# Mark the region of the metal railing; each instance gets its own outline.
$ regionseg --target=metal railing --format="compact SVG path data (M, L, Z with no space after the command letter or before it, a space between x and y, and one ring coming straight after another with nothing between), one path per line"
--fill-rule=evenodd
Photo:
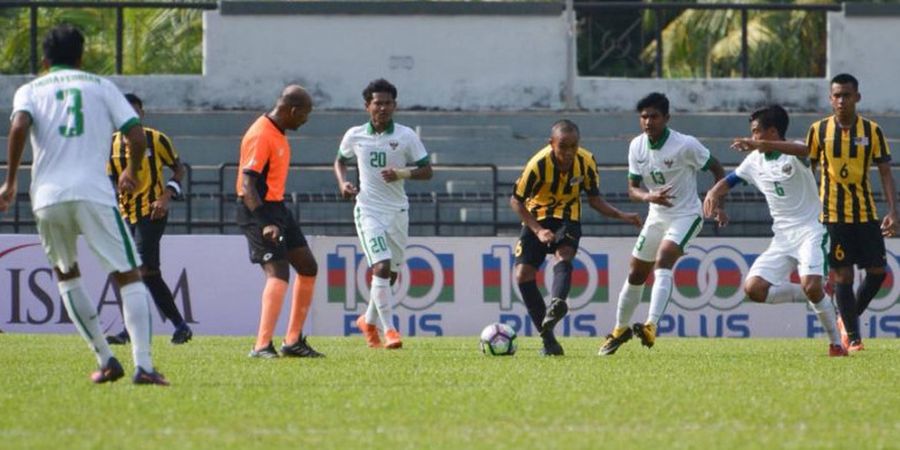
M29 25L30 35L30 68L32 74L38 74L40 67L38 37L38 10L42 8L83 8L114 9L116 13L115 74L123 74L124 9L187 9L214 10L218 8L218 2L200 1L111 1L107 2L91 1L31 1L1 0L0 9L7 8L28 8L30 15Z
M434 165L435 174L455 174L447 180L473 180L473 174L479 172L477 180L484 189L459 192L446 192L433 183L410 183L407 189L424 186L426 190L410 192L410 218L411 234L442 236L458 236L516 234L521 224L508 205L514 177L521 171L521 167L498 167L494 165ZM183 184L185 200L171 203L169 225L175 233L238 233L234 216L237 200L233 186L237 165L230 163L211 166L188 166ZM352 216L352 202L341 197L335 187L330 164L292 164L290 169L297 172L288 177L289 182L318 174L324 183L312 189L287 191L285 201L303 228L313 230L313 234L350 235L356 232ZM771 223L763 196L754 189L732 191L727 198L727 203L742 205L727 208L734 218L730 227L724 231L710 225L704 235L766 236ZM0 215L0 233L34 232L34 220L30 213L30 205L27 191L21 184L17 200L9 212ZM589 212L582 219L586 234L609 236L634 236L634 228ZM604 199L620 208L646 214L646 204L631 203L623 186L602 186ZM601 179L610 179L612 175L623 175L627 167L615 164L599 164ZM459 215L460 208L470 208L481 212L475 219L464 219ZM880 211L884 211L883 196L877 188L875 198ZM900 171L900 165L894 165L892 171ZM21 169L26 172L29 166L26 162Z
M814 4L748 3L744 4L732 3L680 3L668 2L652 3L619 1L605 2L586 1L582 2L576 0L573 5L575 12L580 15L589 17L598 14L619 11L652 12L654 21L654 37L656 44L654 63L655 78L661 78L663 73L663 26L667 13L680 12L688 10L727 10L740 12L741 26L741 39L740 66L742 78L748 78L749 71L748 15L750 11L798 11L815 12L842 11L842 4ZM592 56L590 49L584 49L588 54L589 62Z

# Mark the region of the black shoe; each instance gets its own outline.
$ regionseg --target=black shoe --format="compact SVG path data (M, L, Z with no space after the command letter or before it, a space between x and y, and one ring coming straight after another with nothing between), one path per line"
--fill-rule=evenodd
M566 315L568 311L568 306L565 299L553 298L548 308L544 319L541 325L540 334L543 336L553 332L553 330L558 322L562 320Z
M627 326L620 330L614 330L612 334L607 335L605 340L599 351L599 355L613 355L619 347L628 341L633 337L633 329ZM617 336L616 331L620 331Z
M564 351L561 345L556 339L544 341L544 347L540 351L541 356L564 356Z
M186 343L191 340L193 335L192 331L188 325L184 323L176 329L171 339L171 344L178 345Z
M301 335L296 343L289 345L283 343L281 347L281 352L284 357L298 357L302 358L307 357L311 358L324 357L325 355L318 352L309 345L306 337Z
M105 366L96 371L91 374L91 379L93 383L99 384L109 382L114 382L123 377L124 375L124 371L120 363L115 357L111 357L107 362Z
M124 330L119 333L115 335L111 335L106 337L107 343L111 345L124 345L130 343L130 338L129 334L127 330Z
M278 358L279 356L274 347L271 341L270 341L267 347L259 350L254 349L247 355L251 358L271 359Z
M133 384L140 385L153 385L168 386L170 384L162 374L156 371L148 372L142 368L138 367L133 377Z

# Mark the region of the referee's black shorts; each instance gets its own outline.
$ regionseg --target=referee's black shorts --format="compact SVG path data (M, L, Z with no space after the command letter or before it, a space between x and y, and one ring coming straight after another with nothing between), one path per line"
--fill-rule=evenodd
M255 264L261 264L271 261L285 259L287 251L300 247L306 247L308 243L292 213L288 209L283 202L265 202L262 206L271 220L280 228L281 238L278 242L273 242L263 237L262 233L264 225L259 222L239 199L239 204L237 210L237 221L248 242L250 261Z
M885 241L878 221L868 221L870 222L845 224L839 223L825 223L826 227L830 236L831 244L829 258L829 264L833 267L851 267L855 265L861 268L868 268L885 267L887 263L886 256Z

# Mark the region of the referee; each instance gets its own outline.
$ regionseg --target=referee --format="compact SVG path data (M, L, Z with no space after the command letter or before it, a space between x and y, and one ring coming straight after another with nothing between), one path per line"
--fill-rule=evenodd
M160 267L160 241L167 225L169 200L181 197L181 183L185 170L170 139L160 131L145 126L147 150L137 173L136 188L130 193L118 193L118 202L121 215L130 226L137 248L142 260L141 275L157 307L176 328L171 340L172 344L184 344L192 338L193 333L176 306L173 295L161 276ZM126 165L129 148L119 131L113 135L112 148L106 172L116 181ZM142 100L133 93L124 95L143 121L144 115ZM126 344L130 339L126 329L118 334L106 337L109 344ZM163 166L168 167L174 173L168 181L164 181Z

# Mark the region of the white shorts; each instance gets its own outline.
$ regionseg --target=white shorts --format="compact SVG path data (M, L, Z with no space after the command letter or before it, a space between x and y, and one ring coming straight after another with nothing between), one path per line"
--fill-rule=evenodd
M683 251L691 240L700 233L703 223L702 217L698 215L693 215L674 218L664 218L654 215L649 215L643 227L632 252L632 256L640 261L651 262L656 261L659 247L663 240L667 240L677 243Z
M788 281L792 271L796 269L801 277L812 275L826 276L829 246L829 237L825 227L818 222L807 226L776 233L767 249L760 255L756 259L748 272L747 277L757 276L774 285Z
M407 210L392 212L381 212L375 213L356 206L354 211L358 237L370 267L376 263L387 260L391 260L391 272L399 272L399 268L404 261L404 255L408 237L408 227L409 219Z
M51 264L65 274L77 264L77 237L83 235L86 242L108 272L125 272L138 268L142 263L129 229L120 216L117 208L88 201L72 201L52 205L39 209L34 212L43 248Z

